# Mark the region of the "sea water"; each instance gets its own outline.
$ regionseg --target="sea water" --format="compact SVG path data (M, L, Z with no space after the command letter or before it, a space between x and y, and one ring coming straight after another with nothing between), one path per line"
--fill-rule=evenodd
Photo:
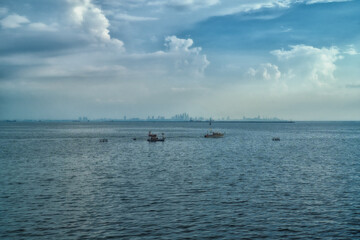
M167 122L45 123L4 123L0 124L0 239L159 239L210 238L233 239L247 238L292 239L360 239L360 122L241 123L213 123L212 129L226 133L224 138L208 139L203 137L209 127L206 122ZM146 141L149 129L156 134L165 133L166 142L150 143ZM279 137L282 141L272 141L272 137ZM98 142L102 138L107 138L109 142Z

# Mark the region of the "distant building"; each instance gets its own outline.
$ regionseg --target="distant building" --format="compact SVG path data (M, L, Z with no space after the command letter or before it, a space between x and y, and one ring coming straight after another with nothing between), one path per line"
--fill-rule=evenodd
M171 120L176 121L189 121L190 119L189 115L187 113L183 113L181 114L177 114L171 118Z
M89 121L87 117L85 116L83 117L79 117L78 120L81 121Z
M282 120L276 117L271 118L265 117L261 117L259 114L258 116L253 118L249 118L244 116L242 120L245 121L280 121Z

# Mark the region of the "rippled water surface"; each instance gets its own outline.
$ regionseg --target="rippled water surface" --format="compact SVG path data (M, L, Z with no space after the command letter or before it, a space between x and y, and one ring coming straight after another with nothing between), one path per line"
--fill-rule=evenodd
M149 122L91 123L0 123L0 239L76 239L80 238L151 239L216 238L232 239L247 238L278 238L360 239L360 122L315 123L303 122L289 124L253 123L215 123L213 127L226 133L223 139L203 139L208 127L206 123L153 123ZM167 137L166 142L148 143L145 138L149 130L158 133L164 132ZM108 143L100 143L99 138L108 138ZM281 141L273 142L271 137L280 137Z

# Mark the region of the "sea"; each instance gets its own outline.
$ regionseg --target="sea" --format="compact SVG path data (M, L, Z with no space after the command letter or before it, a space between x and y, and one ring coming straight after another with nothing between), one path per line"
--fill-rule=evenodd
M226 133L223 138L211 139L203 138L210 126L205 122L1 122L0 127L0 239L360 239L360 122L310 122L274 123L212 122L212 130ZM157 134L165 133L165 142L146 142L148 131ZM279 137L281 141L272 141L272 137ZM99 142L105 137L108 142Z

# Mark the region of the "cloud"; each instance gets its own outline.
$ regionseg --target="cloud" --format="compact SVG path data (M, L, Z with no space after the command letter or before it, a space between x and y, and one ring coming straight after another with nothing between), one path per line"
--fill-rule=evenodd
M344 54L353 55L357 55L359 54L355 48L354 49L354 45L348 45L348 49L343 52Z
M11 14L13 15L10 15L1 20L0 19L0 24L1 24L3 28L17 28L22 26L22 25L30 22L26 17L15 14Z
M47 25L41 22L34 22L36 23L31 23L29 24L29 28L36 31L45 31L52 32L57 31L57 28L55 24L53 25Z
M261 1L245 2L243 3L230 5L229 7L223 8L219 11L217 15L230 15L239 13L243 13L256 11L261 9L280 8L288 8L291 6L292 2L291 0L281 0L283 1L276 0L278 1L270 0L263 0Z
M113 48L91 48L91 50L87 47L73 51L62 51L47 55L41 55L29 53L24 55L12 55L0 57L0 63L4 66L15 66L14 71L10 71L15 78L28 79L31 83L35 79L42 79L47 82L50 78L54 81L65 79L74 79L86 81L97 81L100 79L108 79L108 81L132 81L139 80L140 82L150 80L169 79L182 81L188 79L192 80L198 77L202 77L205 70L209 63L205 55L201 53L201 47L192 47L193 43L193 39L182 39L175 36L170 36L165 39L166 50L149 53L135 54L121 53L123 54L114 54ZM6 70L9 75L9 68Z
M83 57L89 57L96 58L97 54L80 54L80 56L69 55L55 59L50 58L46 59L43 63L27 68L21 70L21 75L31 76L31 78L44 79L42 80L54 79L63 79L61 80L70 79L82 79L83 81L90 82L95 79L114 78L122 75L126 72L126 68L121 65L115 63L109 64L105 64L95 60L96 61L91 60L87 61ZM80 64L76 62L79 61L86 64Z
M321 3L325 3L340 2L348 2L353 0L309 0L305 2L307 3L305 4L312 4Z
M207 59L206 55L200 55L201 47L196 47L190 48L193 44L193 40L189 38L190 39L181 39L174 36L169 36L165 38L165 45L168 49L168 54L175 58L175 64L177 71L182 71L191 69L190 73L191 72L197 75L202 75L202 74L206 68L210 63Z
M147 21L153 21L158 20L158 18L150 17L133 16L132 15L124 14L116 14L115 17L116 19L123 20L130 22L134 22Z
M258 78L269 81L272 80L274 80L275 81L280 79L281 75L281 73L278 66L275 65L270 63L264 63L266 64L261 64L257 69L251 68L248 71L248 75L250 75L250 76L258 79Z
M220 3L220 1L218 0L159 0L155 1L149 1L148 4L150 6L164 6L178 10L191 10L196 9L209 7Z
M56 103L61 101L62 105L57 110L63 114L68 114L67 101L74 103L75 114L80 111L91 108L98 114L99 109L109 109L100 114L104 116L113 116L113 107L126 111L132 111L139 117L139 111L147 112L163 111L164 98L167 99L166 103L172 106L170 110L180 104L188 103L193 104L190 99L197 96L198 91L192 91L196 85L196 78L201 77L209 62L201 52L201 47L193 47L194 43L192 39L182 39L175 36L170 36L165 39L166 50L143 54L133 54L129 53L115 54L111 48L91 48L91 52L86 46L83 50L65 51L60 54L45 55L41 54L31 54L4 56L0 56L0 65L5 66L9 65L15 67L13 76L8 76L0 82L0 92L15 105L21 100L16 99L10 100L11 96L20 95L28 104L36 107L38 102L46 102L42 111L46 114L53 113L52 107L59 107Z
M320 85L328 82L335 79L334 74L336 67L335 61L344 58L340 55L340 51L336 47L324 48L317 48L312 46L302 45L293 45L295 46L290 46L290 50L283 50L285 49L271 51L271 55L272 54L277 57L282 65L282 67L288 70L287 78L294 78L313 81Z
M209 14L214 14L219 10L225 14L229 14L241 12L247 12L264 8L289 7L294 4L304 3L307 4L321 3L342 2L353 1L351 0L243 0L239 1L227 0L124 0L120 1L114 0L101 0L106 5L116 7L131 9L151 7L162 7L162 6L173 9L183 11L189 10L189 11L212 7L216 6L216 10Z
M103 3L110 6L114 7L118 7L133 8L142 7L145 5L147 5L148 0L120 0L122 1L116 0L99 0Z
M180 51L191 52L195 52L197 53L201 51L201 48L194 48L190 49L190 48L193 44L193 40L191 39L180 39L175 36L169 36L165 38L165 46L167 46L169 50L169 51L174 52Z
M39 22L31 23L31 22L27 17L18 15L19 14L13 14L6 17L0 21L0 25L1 24L3 28L17 28L25 26L25 25L29 27L29 29L37 31L57 31L56 24L49 25L43 24L45 23ZM0 14L1 12L1 7L0 9Z
M92 36L97 40L102 43L113 45L123 50L123 43L121 40L111 37L109 33L109 29L110 24L108 20L100 8L95 5L89 0L68 0L71 7L70 12L70 16L72 21L77 27L81 28L86 32Z
M166 1L166 6L171 7L177 9L194 9L207 7L215 5L219 3L219 0L173 0L169 1Z

